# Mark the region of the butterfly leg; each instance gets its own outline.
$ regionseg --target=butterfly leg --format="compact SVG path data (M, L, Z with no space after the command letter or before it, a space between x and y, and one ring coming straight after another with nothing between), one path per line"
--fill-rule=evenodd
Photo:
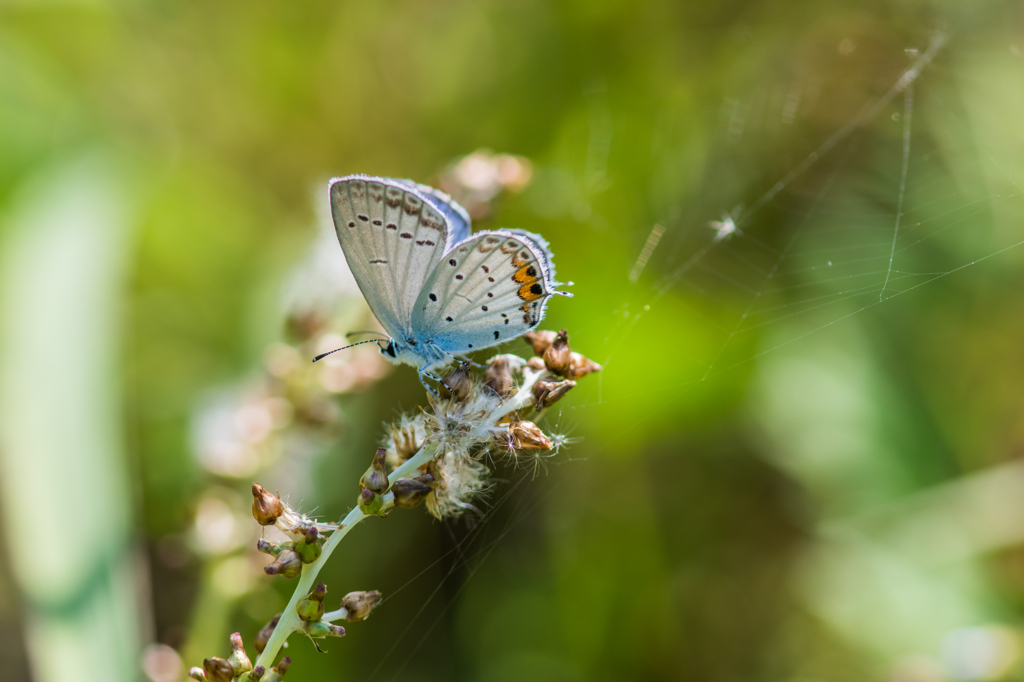
M449 385L439 376L423 368L421 368L419 372L421 382L427 389L433 393L435 397L440 397L438 392L434 387L429 385L425 380L425 378L430 379L445 387L450 393L454 394Z
M445 350L437 346L433 346L453 360L461 364L468 364L478 369L485 369L488 365L481 364L466 358L460 358Z

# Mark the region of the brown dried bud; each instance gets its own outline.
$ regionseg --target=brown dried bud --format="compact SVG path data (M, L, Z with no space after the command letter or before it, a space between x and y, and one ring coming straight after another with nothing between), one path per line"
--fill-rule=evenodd
M382 593L378 591L357 591L346 594L341 601L341 607L348 612L344 619L349 622L357 622L362 620L369 616L371 612L382 597Z
M493 358L486 370L485 375L485 384L503 398L509 396L514 390L516 383L512 375L508 358L505 356L500 355Z
M300 556L293 550L284 550L276 557L275 561L263 568L267 575L280 575L286 578L294 578L301 574L302 562Z
M320 620L324 613L324 606L323 601L327 592L326 586L323 582L319 582L309 594L298 601L296 605L296 610L301 620L307 622Z
M254 482L252 486L252 492L254 499L252 507L252 512L254 517L260 525L267 526L273 525L277 520L285 511L285 507L279 498L271 494L258 484Z
M602 366L596 363L579 353L573 352L571 355L572 378L580 378L588 374L602 370Z
M423 502L433 489L432 484L434 479L432 475L427 474L413 478L400 478L395 481L391 489L394 495L394 500L396 505L403 508L413 508Z
M442 394L446 397L453 397L457 400L462 401L466 399L471 391L470 372L470 367L468 363L460 363L455 369L443 378L442 385Z
M548 408L560 399L570 390L576 385L576 381L566 380L558 382L539 381L535 383L532 391L535 401L535 406L537 410Z
M226 659L216 657L204 659L203 666L203 670L208 682L232 682L235 675L234 670L230 663Z
M511 445L515 448L521 450L548 450L552 448L552 444L550 440L534 423L527 421L522 421L511 424L509 430L511 438Z
M558 375L563 376L571 369L571 351L568 344L567 332L563 329L556 336L546 351L544 352L543 359L546 366L550 371Z
M261 654L264 650L272 634L282 615L279 613L272 618L268 623L263 626L257 634L254 643L256 651Z
M252 670L253 666L245 651L241 634L236 632L231 635L230 640L232 649L232 653L228 660L234 671L235 677L244 673Z
M540 357L531 357L526 363L528 368L535 372L542 371L546 369L543 359Z
M523 335L523 339L532 346L534 351L537 356L543 356L554 340L556 336L555 332L542 330L542 331L527 332Z
M386 457L386 449L382 448L378 448L370 466L360 479L360 486L361 490L369 490L375 493L382 493L386 491L388 487L388 478L385 461Z
M262 682L281 682L282 678L289 668L291 664L291 657L285 656L277 663L263 679Z

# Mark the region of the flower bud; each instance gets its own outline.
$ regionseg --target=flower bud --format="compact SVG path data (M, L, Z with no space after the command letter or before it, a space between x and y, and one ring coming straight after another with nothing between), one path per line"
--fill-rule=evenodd
M261 654L266 647L282 615L278 613L269 622L262 627L255 637L254 644L256 651Z
M546 369L543 359L540 357L531 357L526 364L529 369L535 372L539 372Z
M360 486L361 490L369 490L375 493L384 493L388 488L388 477L385 463L386 455L386 448L378 448L370 466L360 479Z
M319 621L322 617L324 613L324 606L323 601L327 592L326 586L323 582L319 582L309 594L298 601L296 609L300 618L306 622L315 621Z
M535 405L537 410L548 408L560 399L570 390L576 385L576 381L566 380L558 382L537 381L534 385L532 392L535 400Z
M344 627L320 620L306 623L305 630L312 638L334 637L344 637L346 632Z
M572 377L577 379L591 373L597 372L602 370L602 366L596 363L579 353L573 352L571 356Z
M291 664L291 657L285 656L277 663L263 679L261 682L281 682L282 678L289 668Z
M461 401L467 398L471 390L470 373L470 367L468 363L460 363L455 369L443 378L442 385L442 395L454 397L457 400Z
M314 526L310 526L305 535L295 546L295 551L300 557L303 563L312 563L320 557L322 552L322 546L320 542L318 529Z
M512 375L508 357L500 355L492 359L485 372L485 384L503 398L509 396L513 391L515 387L515 381Z
M382 593L378 591L357 591L346 594L341 601L341 606L347 613L345 620L349 622L357 622L363 620L368 617L373 609L382 598Z
M543 358L546 367L552 372L563 377L571 368L571 351L568 344L568 338L566 330L562 329L555 337L551 344L544 353Z
M524 333L523 338L527 343L531 345L536 356L543 356L554 340L556 336L555 332L542 330Z
M357 499L357 503L364 515L375 515L385 517L389 515L393 508L392 506L385 507L383 496L367 489L363 489Z
M510 425L509 431L511 436L511 445L515 448L521 450L548 450L552 448L552 444L549 438L534 424L528 421L520 421Z
M215 657L204 659L203 666L203 671L208 682L232 682L235 675L234 670L229 662L223 658Z
M263 677L266 671L263 666L256 666L252 671L239 677L239 682L259 682Z
M285 509L284 505L279 498L271 494L258 484L254 482L252 486L252 493L254 498L252 508L252 512L254 517L260 525L266 526L273 525L280 516L284 513Z
M267 575L281 575L286 578L295 578L301 573L302 561L298 554L293 550L283 550L277 557L274 562L264 567L264 570Z
M412 478L399 478L393 484L391 490L394 495L394 500L396 505L403 508L413 508L420 504L432 490L433 476L428 474Z
M253 669L252 664L245 651L243 641L240 633L236 632L231 635L230 640L232 649L232 653L228 660L234 672L234 676L238 676Z
M198 680L202 682L207 682L207 678L203 669L198 667L192 667L189 672L189 676L193 679Z
M262 538L257 541L257 550L263 553L276 557L285 550L294 549L294 543L290 542L283 542L273 541Z

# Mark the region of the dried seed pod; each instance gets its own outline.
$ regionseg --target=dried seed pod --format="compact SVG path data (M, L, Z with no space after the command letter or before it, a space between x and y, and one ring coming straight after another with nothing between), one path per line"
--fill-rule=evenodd
M467 398L471 390L470 371L470 367L468 363L460 363L457 367L443 378L442 385L442 394L446 397L453 397L457 400L462 401Z
M579 353L573 352L571 355L572 378L578 379L591 373L597 372L602 370L602 366Z
M533 394L535 401L535 406L537 410L548 408L556 402L575 386L577 382L570 380L565 380L558 382L552 382L540 381L536 382L533 388Z
M232 682L235 675L234 670L230 663L226 659L216 657L204 659L203 666L203 671L208 682Z
M323 601L327 592L326 585L320 581L308 595L300 599L296 605L296 610L301 620L306 622L319 621L322 617L324 613L324 606Z
M285 656L277 663L263 679L262 682L281 682L282 678L289 668L291 664L291 657Z
M245 651L243 641L240 633L236 632L231 635L230 640L232 649L232 653L228 661L234 671L234 676L239 676L244 673L251 671L253 668L252 664Z
M271 636L282 615L280 613L275 616L259 630L254 641L254 645L257 652L261 654L264 650Z
M515 381L512 375L510 364L507 356L503 356L499 355L492 359L485 372L485 385L495 391L499 396L504 397L511 395L515 387Z
M302 562L300 556L293 550L284 550L276 557L275 561L263 568L267 575L280 575L286 578L294 578L301 574Z
M541 357L531 357L526 363L528 368L533 371L536 372L542 371L546 369L544 361Z
M276 557L285 550L294 549L294 543L285 541L281 542L268 540L264 538L262 538L257 541L257 550L271 556Z
M198 680L201 682L207 682L207 678L205 672L202 668L196 667L192 667L189 672L189 676L193 679Z
M312 563L320 557L322 552L322 548L317 527L311 525L305 535L299 542L295 544L295 551L300 557L303 563Z
M375 493L382 493L386 491L388 487L388 478L385 461L387 452L385 448L378 448L370 466L360 479L360 486L361 490L369 490Z
M552 444L550 440L534 423L527 421L521 421L512 424L509 429L511 440L511 445L515 448L521 450L548 450L552 448Z
M341 601L341 607L346 610L347 614L344 619L349 622L357 622L367 618L382 597L382 593L378 591L357 591L346 594Z
M569 347L568 340L567 331L562 329L555 337L551 344L544 353L543 358L546 367L552 372L563 377L571 368L571 351Z
M413 508L421 503L433 489L433 476L427 474L413 478L399 478L393 484L391 490L394 494L394 500L396 505L403 508Z
M285 506L277 496L271 494L258 484L254 482L252 486L252 493L254 498L252 508L252 512L254 517L260 525L266 526L273 525L277 520L285 511Z
M543 356L547 349L550 347L556 336L555 332L542 330L524 333L523 338L527 343L531 345L534 351L537 356Z
M411 424L400 429L393 425L392 428L392 438L394 445L397 462L399 464L405 461L418 452L420 448L420 444L418 440L415 427Z

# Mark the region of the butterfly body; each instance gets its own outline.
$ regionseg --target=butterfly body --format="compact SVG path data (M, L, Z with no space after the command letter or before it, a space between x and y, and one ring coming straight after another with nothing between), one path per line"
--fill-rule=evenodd
M432 188L407 181L357 175L331 180L329 190L334 223L345 257L368 304L391 339L381 350L391 361L416 367L422 376L435 378L432 373L466 353L500 344L533 329L543 317L547 299L554 295L571 295L557 290L550 251L542 237L518 230L494 230L472 234L468 213L446 195Z

